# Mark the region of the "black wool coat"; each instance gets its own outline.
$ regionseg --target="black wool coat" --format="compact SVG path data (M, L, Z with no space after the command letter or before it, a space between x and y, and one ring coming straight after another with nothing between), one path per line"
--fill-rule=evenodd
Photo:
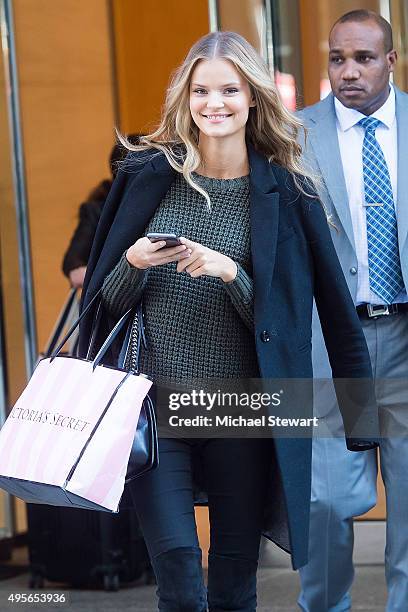
M319 201L303 195L298 191L289 172L269 161L249 145L251 249L254 288L254 332L260 376L272 379L309 379L313 377L311 355L311 328L313 297L316 301L334 378L342 379L371 379L372 375L369 356L361 326L332 243L325 213ZM144 230L176 175L163 154L134 153L131 162L119 172L104 207L88 265L83 294L84 308L100 288L106 275L112 270L125 250L144 234ZM312 441L310 437L295 438L279 437L274 440L273 481L268 509L266 535L291 554L294 570L308 562L308 536L311 487L311 463ZM366 425L365 431L377 432L378 419L370 385L360 393L360 402L356 407L356 418L364 418ZM87 315L80 329L80 355L86 355L92 328L92 316ZM363 439L347 438L348 449L360 450L376 446L375 439L367 436ZM312 414L312 396L303 397L302 413ZM341 410L344 405L344 398L339 391L338 397ZM350 433L349 419L345 419L346 432Z

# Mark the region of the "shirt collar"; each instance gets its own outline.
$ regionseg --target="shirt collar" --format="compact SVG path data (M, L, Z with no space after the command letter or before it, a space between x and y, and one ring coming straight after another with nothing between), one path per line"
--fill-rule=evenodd
M336 114L340 130L344 132L357 124L361 119L367 116L354 109L348 108L346 107L335 97L334 101ZM388 97L384 104L374 113L370 116L379 120L389 129L390 129L395 119L395 91L392 85L390 88L390 92Z

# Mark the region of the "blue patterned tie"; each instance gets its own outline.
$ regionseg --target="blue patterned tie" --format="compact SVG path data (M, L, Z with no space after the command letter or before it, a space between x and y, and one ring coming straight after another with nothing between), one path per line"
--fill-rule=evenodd
M397 224L392 189L388 167L382 150L375 136L376 129L381 122L377 119L366 117L358 122L365 130L362 153L364 186L366 209L368 252L369 275L370 289L378 295L386 304L390 304L404 287L402 275L398 244ZM369 206L373 203L382 205L379 206Z

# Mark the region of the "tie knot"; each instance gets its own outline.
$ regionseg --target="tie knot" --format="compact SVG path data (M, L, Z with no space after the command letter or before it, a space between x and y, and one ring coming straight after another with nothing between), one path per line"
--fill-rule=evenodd
M368 131L374 133L374 135L376 130L379 125L380 125L381 121L377 119L370 117L366 117L362 119L357 123L360 125L364 128L366 132Z

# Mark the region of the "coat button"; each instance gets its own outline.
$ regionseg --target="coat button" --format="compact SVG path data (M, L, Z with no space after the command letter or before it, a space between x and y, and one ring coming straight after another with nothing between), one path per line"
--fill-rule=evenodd
M357 268L353 266L353 267L350 268L350 274L354 275L357 274Z
M267 330L263 330L260 335L261 339L262 342L266 343L270 341L270 335L268 331Z

